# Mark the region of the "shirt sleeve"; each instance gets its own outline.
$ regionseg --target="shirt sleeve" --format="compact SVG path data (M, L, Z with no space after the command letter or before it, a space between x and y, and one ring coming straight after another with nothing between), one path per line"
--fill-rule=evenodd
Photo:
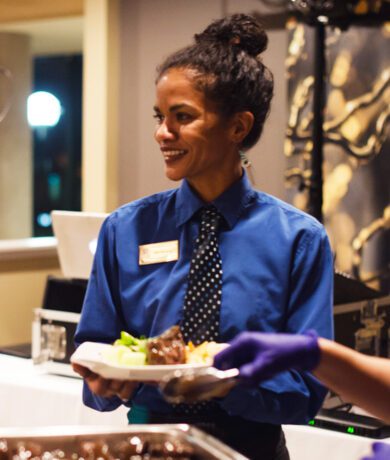
M323 226L313 225L302 236L296 250L291 267L289 292L285 326L283 332L302 334L309 329L314 329L320 336L333 339L333 259L328 239ZM278 375L262 383L255 389L248 389L240 385L233 389L225 399L221 401L222 407L233 415L240 415L260 422L277 424L286 423L307 423L318 411L327 392L326 388L310 373L292 370Z
M120 335L120 331L125 328L120 310L120 297L118 289L118 272L115 254L115 227L113 223L114 216L110 216L103 224L99 235L97 248L87 289L82 309L81 317L75 335L75 342L76 346L86 341L105 343L111 343ZM112 411L121 405L122 401L118 397L106 398L97 396L90 391L88 385L84 382L83 393L83 402L87 406L100 411Z

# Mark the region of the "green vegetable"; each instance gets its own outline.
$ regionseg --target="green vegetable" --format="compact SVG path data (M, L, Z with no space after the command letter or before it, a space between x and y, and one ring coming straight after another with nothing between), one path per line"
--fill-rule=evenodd
M118 345L106 349L103 353L104 360L110 364L126 366L142 366L146 364L146 354L141 352L136 352L127 347L122 345Z
M137 338L128 333L124 331L121 331L121 335L120 338L115 341L113 345L116 346L125 346L131 349L132 351L137 352L145 353L146 355L146 346L147 340L145 337Z

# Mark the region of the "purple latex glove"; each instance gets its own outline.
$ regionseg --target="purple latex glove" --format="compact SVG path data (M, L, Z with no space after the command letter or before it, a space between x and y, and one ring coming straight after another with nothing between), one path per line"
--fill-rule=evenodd
M224 370L232 368L238 368L240 372L240 379L249 384L255 385L261 381L268 379L280 372L290 369L305 370L309 371L315 368L318 364L320 357L320 352L318 344L318 335L313 331L309 331L302 335L279 333L270 333L244 332L240 334L231 342L230 346L226 348L215 356L214 361L214 366Z
M375 442L372 446L373 453L369 457L365 457L361 460L389 460L390 458L390 444L387 444L379 442Z

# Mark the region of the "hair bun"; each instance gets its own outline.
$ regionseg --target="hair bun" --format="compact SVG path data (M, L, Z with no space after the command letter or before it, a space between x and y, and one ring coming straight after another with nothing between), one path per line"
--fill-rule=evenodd
M268 42L268 38L264 30L257 20L251 16L243 14L235 14L220 20L215 21L208 26L202 33L194 35L196 43L209 42L219 42L227 45L231 45L246 52L252 56L256 56L265 50Z

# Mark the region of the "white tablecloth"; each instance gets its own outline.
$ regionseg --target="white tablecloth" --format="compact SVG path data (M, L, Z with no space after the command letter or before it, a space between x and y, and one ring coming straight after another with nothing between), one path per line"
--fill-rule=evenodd
M4 355L0 354L0 427L19 427L63 425L127 425L127 408L123 406L112 412L101 413L84 406L81 399L82 391L82 379L48 374L33 365L31 360Z
M368 455L371 451L371 446L373 442L378 441L390 443L390 439L382 440L377 440L359 436L346 434L325 429L306 426L285 425L283 428L285 433L287 444L290 454L291 460L360 460L363 456Z
M30 360L0 354L0 433L2 427L33 427L63 425L96 425L127 426L127 408L123 406L112 412L100 413L84 406L81 399L82 387L82 379L49 374L34 366ZM358 460L370 452L370 446L374 440L367 438L335 432L328 430L307 426L300 426L284 425L284 429L290 454L292 460Z

